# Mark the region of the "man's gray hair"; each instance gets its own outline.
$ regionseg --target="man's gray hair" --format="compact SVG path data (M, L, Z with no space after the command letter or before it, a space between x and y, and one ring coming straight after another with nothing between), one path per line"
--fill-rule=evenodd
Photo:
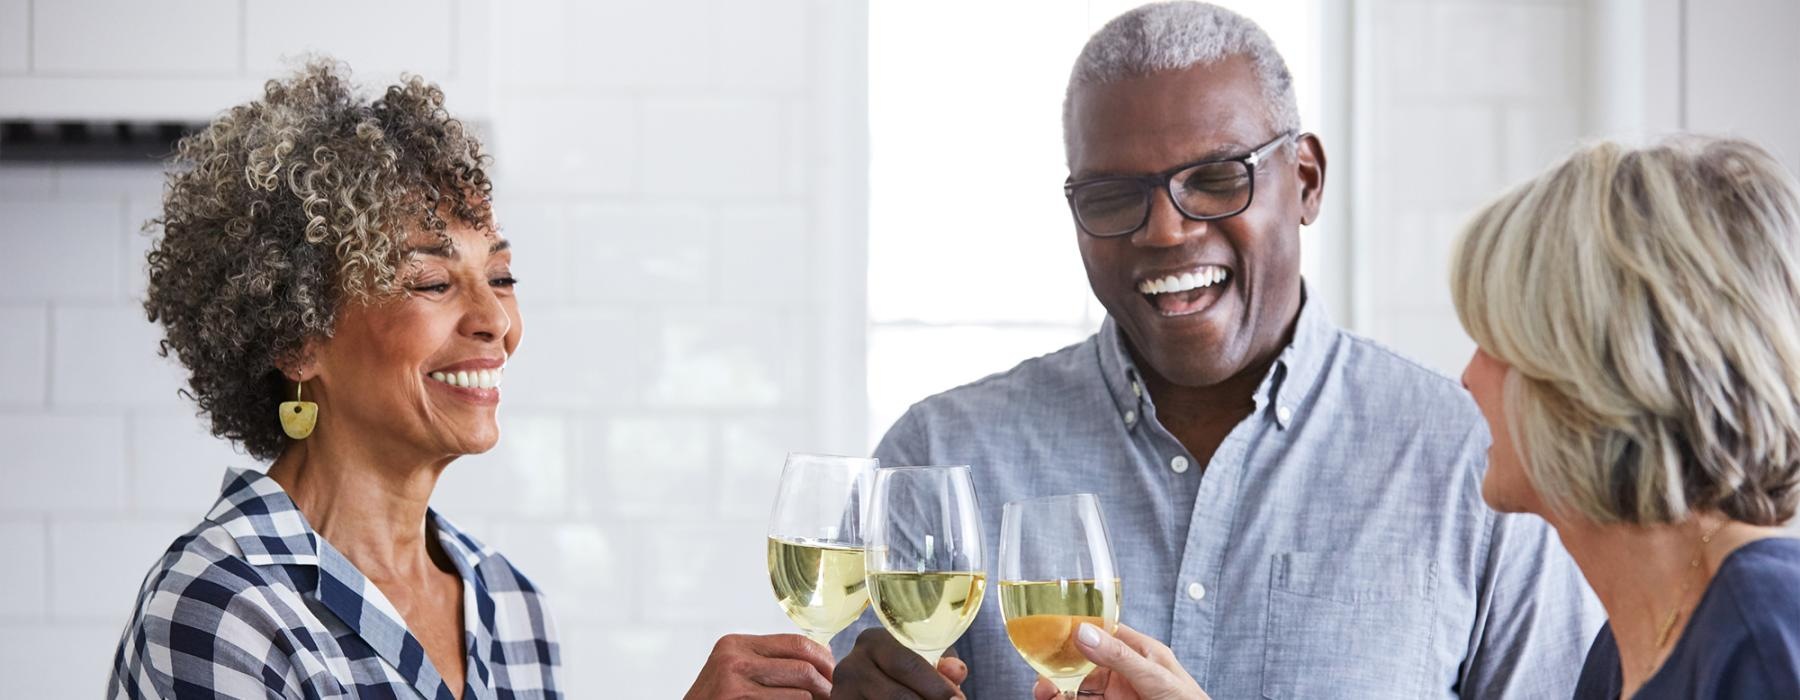
M1078 87L1109 83L1166 71L1182 70L1196 65L1215 63L1233 56L1244 56L1252 62L1261 85L1270 121L1277 132L1299 131L1300 121L1290 70L1268 36L1255 22L1230 10L1204 2L1179 0L1146 4L1112 19L1088 40L1071 72L1063 110L1065 145L1068 141L1073 95Z

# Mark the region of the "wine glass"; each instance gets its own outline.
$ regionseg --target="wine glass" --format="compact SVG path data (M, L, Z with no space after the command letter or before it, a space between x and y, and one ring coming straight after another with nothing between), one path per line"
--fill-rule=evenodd
M1001 607L1009 639L1027 663L1059 689L1062 698L1075 699L1082 681L1095 667L1075 646L1075 634L1081 623L1090 623L1111 633L1116 630L1121 601L1120 584L1098 500L1094 495L1082 493L1012 501L1003 506L998 570Z
M876 459L800 453L788 454L770 520L768 536L768 561L772 586L782 609L807 637L828 646L831 638L861 616L869 601L864 574L862 515L867 509L870 481L878 463Z
M986 584L983 537L978 505L968 466L887 467L876 472L867 530L866 562L871 598L879 620L899 642L919 653L933 666L974 620L981 604Z

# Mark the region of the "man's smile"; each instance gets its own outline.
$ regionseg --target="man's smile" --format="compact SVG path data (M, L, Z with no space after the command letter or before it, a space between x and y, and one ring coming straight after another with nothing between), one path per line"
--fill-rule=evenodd
M1161 316L1184 316L1200 312L1210 307L1219 299L1223 297L1233 276L1229 268L1216 265L1198 265L1185 270L1163 273L1154 273L1137 280L1136 289Z

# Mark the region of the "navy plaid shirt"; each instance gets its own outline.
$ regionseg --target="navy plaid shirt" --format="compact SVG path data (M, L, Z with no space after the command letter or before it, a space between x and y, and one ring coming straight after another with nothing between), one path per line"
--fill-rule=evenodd
M132 618L118 645L108 692L109 698L211 697L248 698L450 698L454 697L390 601L309 524L277 483L256 471L230 470L218 503L198 527L178 538L146 576ZM462 533L435 511L428 513L464 584L467 666L465 699L559 698L560 649L540 592L502 556Z

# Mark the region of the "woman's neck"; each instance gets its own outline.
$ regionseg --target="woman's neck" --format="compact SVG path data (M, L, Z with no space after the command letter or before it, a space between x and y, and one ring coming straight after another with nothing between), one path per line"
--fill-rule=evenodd
M282 486L312 527L373 581L416 581L441 569L442 554L429 534L426 515L431 493L445 463L406 464L407 460L396 460L361 445L337 443L315 437L292 443L268 470L268 476Z
M1752 541L1782 534L1782 530L1729 521L1718 513L1706 513L1673 524L1644 526L1617 524L1606 525L1551 519L1564 545L1587 579L1606 611L1619 654L1623 676L1622 698L1630 698L1660 667L1687 628L1693 612L1724 559L1737 548Z

